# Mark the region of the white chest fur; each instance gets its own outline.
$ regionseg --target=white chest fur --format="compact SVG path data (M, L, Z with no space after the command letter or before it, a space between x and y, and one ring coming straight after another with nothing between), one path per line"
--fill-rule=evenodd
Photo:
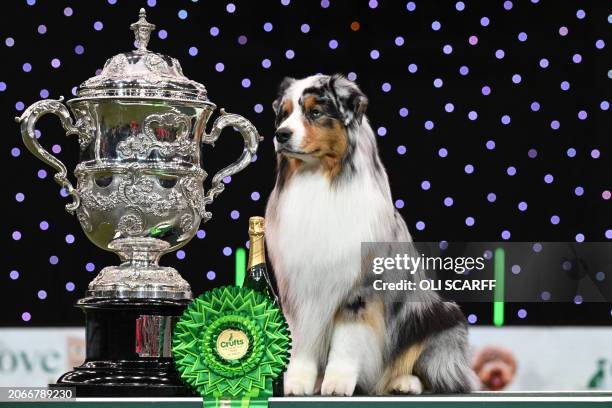
M392 204L369 177L360 177L333 187L321 172L308 172L298 172L287 184L276 202L275 218L267 220L267 240L275 271L286 284L287 296L299 303L306 302L310 299L320 302L325 295L324 302L335 307L353 285L360 273L360 243L384 239L380 222L393 213Z

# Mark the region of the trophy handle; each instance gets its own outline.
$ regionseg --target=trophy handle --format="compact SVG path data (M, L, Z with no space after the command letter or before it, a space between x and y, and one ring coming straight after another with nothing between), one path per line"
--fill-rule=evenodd
M64 129L66 130L66 135L76 134L81 135L82 130L74 126L69 111L63 103L63 97L58 100L47 99L36 102L28 107L20 117L15 117L15 119L21 126L22 139L25 145L31 153L45 163L54 168L57 172L54 177L55 181L61 186L66 189L73 199L71 203L66 204L66 209L71 215L80 206L80 198L77 192L67 177L67 170L64 164L41 146L35 134L35 126L39 118L48 113L52 113L58 116Z
M219 194L224 191L225 185L222 181L225 177L233 175L239 172L248 166L251 162L252 156L256 153L259 141L262 140L253 124L245 118L239 115L230 113L226 113L224 109L220 109L220 115L214 122L210 133L203 136L202 142L213 145L219 137L222 130L228 126L233 126L239 131L243 138L244 142L244 148L240 157L233 163L223 168L214 175L212 179L212 184L204 199L204 205L212 203ZM206 221L210 219L212 215L210 212L206 212L202 220Z

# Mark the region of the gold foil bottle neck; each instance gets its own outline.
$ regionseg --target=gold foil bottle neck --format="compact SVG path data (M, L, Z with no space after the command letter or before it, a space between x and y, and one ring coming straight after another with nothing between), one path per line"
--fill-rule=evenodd
M254 216L249 218L249 236L254 235L263 235L264 233L264 224L265 222L263 217L259 216Z
M249 234L250 246L247 269L260 264L265 264L265 255L264 232L264 218L259 216L249 217Z

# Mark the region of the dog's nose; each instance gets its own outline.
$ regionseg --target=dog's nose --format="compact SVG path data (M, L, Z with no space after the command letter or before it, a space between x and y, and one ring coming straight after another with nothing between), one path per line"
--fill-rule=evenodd
M279 143L285 143L289 140L292 135L292 134L291 130L285 127L277 129L277 130L275 135L278 142Z

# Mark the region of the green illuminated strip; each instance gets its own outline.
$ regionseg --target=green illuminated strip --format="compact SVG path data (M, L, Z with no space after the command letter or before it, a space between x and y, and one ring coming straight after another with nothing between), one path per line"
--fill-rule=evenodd
M245 278L246 268L246 252L244 248L238 248L235 252L235 286L242 287Z
M505 252L503 248L496 248L494 255L494 278L496 283L494 292L493 315L493 322L495 326L499 327L504 324L504 297L505 275Z

